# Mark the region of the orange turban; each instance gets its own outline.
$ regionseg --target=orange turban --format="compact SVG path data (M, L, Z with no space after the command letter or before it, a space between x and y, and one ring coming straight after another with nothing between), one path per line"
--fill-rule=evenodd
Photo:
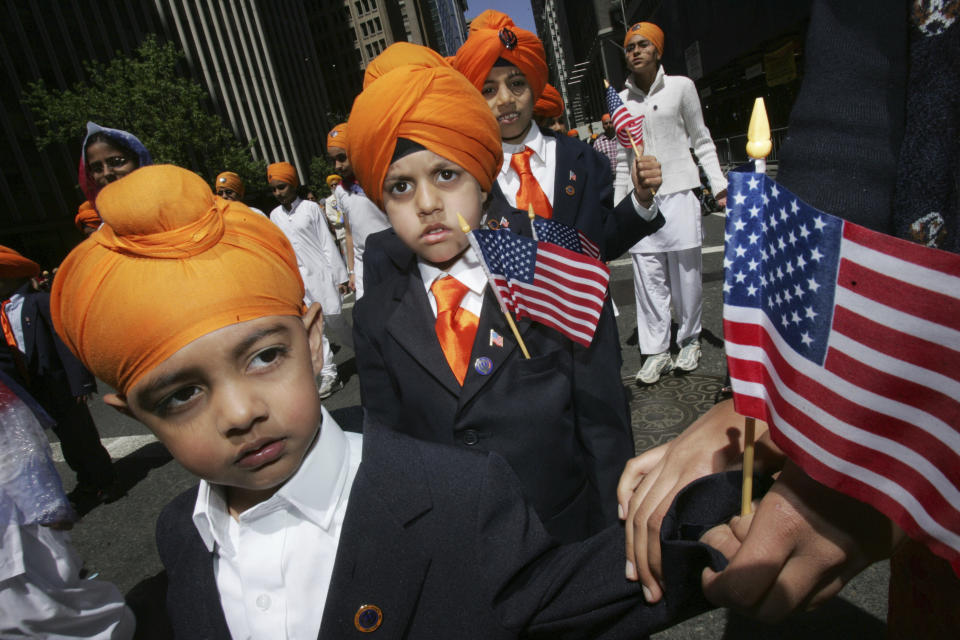
M331 188L335 182L338 183L342 182L343 180L341 176L337 174L331 174L326 177L326 184Z
M499 126L482 95L459 73L444 63L397 66L386 62L392 69L367 87L355 100L350 117L351 134L350 151L354 171L367 196L383 210L382 193L383 182L393 157L398 138L410 140L461 166L477 180L484 191L489 191L503 159Z
M414 65L434 67L436 66L450 64L447 60L434 50L427 47L405 42L398 42L391 45L381 54L368 64L364 74L363 85L364 89L375 80L396 67L407 65Z
M602 123L606 123L611 120L611 117L609 113L606 113L602 115L601 120Z
M89 201L85 201L78 207L78 212L75 217L75 225L82 231L85 227L95 229L100 227L102 220L95 208Z
M639 35L645 38L651 42L661 56L663 55L664 39L664 32L656 25L649 22L639 22L631 26L626 33L623 46L625 48L632 37Z
M244 184L239 175L233 172L227 171L219 174L215 181L215 189L222 187L234 191L242 198L245 191Z
M520 69L530 85L535 99L540 98L548 79L548 70L543 45L535 34L515 26L511 18L503 13L493 10L486 10L472 20L468 38L458 51L453 64L480 91L486 79L498 58L502 58Z
M270 181L276 180L287 184L293 187L299 186L298 174L295 167L290 162L277 162L269 165L267 169L267 180Z
M567 135L571 137L578 137L579 135L578 130L576 129L571 129L567 131Z
M95 375L124 394L156 366L194 340L226 326L270 315L300 316L304 291L293 249L280 229L241 203L215 198L204 179L187 170L169 165L155 165L140 169L102 189L97 200L105 225L66 257L58 272L50 295L53 325L66 344Z
M333 128L328 134L327 139L327 145L328 149L332 146L344 149L348 149L347 123L340 123Z
M558 90L548 83L544 89L540 97L536 102L534 106L534 115L550 118L557 118L561 117L564 111L564 102Z
M0 278L31 278L39 275L41 270L38 264L20 254L14 250L4 246L0 246Z

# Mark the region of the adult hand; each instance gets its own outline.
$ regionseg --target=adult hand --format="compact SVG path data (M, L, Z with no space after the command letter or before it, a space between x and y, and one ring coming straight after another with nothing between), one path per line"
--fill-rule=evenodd
M350 291L356 291L356 277L355 273L351 273L349 277L349 287Z
M724 189L715 196L715 200L718 206L724 209L726 208L727 196L727 191L728 190Z
M727 568L720 572L704 569L702 580L705 595L714 605L732 608L765 622L776 622L792 612L813 608L839 592L843 585L868 565L890 555L905 534L887 518L866 504L819 484L792 462L787 461L781 474L750 516L732 518L730 523L710 529L700 540L721 551L729 560Z
M658 160L653 156L644 155L644 146L640 144L631 169L631 175L637 198L644 207L649 207L657 190L662 184L661 166Z
M351 279L342 283L338 285L338 290L341 295L345 295L349 293L352 289L351 284L353 276L350 276Z
M658 602L663 595L659 535L662 521L678 491L696 479L734 467L741 462L743 441L744 417L735 412L732 400L718 403L673 441L628 461L618 487L618 497L621 513L626 518L626 577L631 580L640 580L648 603ZM758 443L757 462L758 467L775 454ZM765 434L767 424L757 421L756 435Z

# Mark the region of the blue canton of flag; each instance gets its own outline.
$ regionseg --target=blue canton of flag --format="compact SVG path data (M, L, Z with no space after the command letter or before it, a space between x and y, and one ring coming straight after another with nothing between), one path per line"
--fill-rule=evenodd
M597 260L557 245L528 238L503 229L478 229L467 234L469 241L479 257L503 312L516 314L518 318L525 317L556 329L572 340L588 347L594 336L606 296L609 274L607 267Z
M782 191L775 183L764 193L759 177L755 175L742 183L729 201L725 237L725 257L724 304L744 307L761 307L781 336L797 353L818 364L823 364L831 325L836 278L840 255L839 250L842 220L825 215Z
M599 247L578 229L565 224L537 216L532 221L533 235L535 240L552 243L573 251L599 259L600 255Z

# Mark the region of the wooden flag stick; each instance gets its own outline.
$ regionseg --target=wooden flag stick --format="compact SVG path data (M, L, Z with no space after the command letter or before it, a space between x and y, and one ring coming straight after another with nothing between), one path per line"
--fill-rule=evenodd
M752 511L752 486L754 458L755 420L753 417L746 417L745 422L743 464L743 475L741 509L741 516L749 515Z
M502 309L508 324L525 358L530 360L530 355L525 344L511 315L508 310ZM469 236L472 229L460 213L456 213L462 231ZM529 212L532 216L532 206L531 204ZM495 285L491 281L491 287Z

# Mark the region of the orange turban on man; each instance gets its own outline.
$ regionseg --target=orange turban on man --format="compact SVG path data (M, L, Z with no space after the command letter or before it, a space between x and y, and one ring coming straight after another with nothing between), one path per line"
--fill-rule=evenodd
M348 149L347 123L340 123L333 128L328 134L327 139L327 144L328 150L331 146L341 148L345 150Z
M427 47L405 42L398 42L391 45L367 65L364 75L363 84L364 89L375 80L396 67L408 65L435 66L450 64L447 60L434 50Z
M85 201L78 207L78 212L75 217L75 226L82 231L85 228L97 229L102 224L102 220L93 205L90 201Z
M54 327L71 350L98 377L125 395L148 372L192 341L226 326L270 315L301 315L304 291L292 246L276 226L241 203L215 198L205 180L190 171L169 165L152 165L106 186L98 196L98 208L106 224L67 256L55 277L50 300Z
M382 193L383 183L399 139L409 140L461 166L477 180L484 191L489 191L503 159L499 126L482 96L464 77L442 61L432 63L424 59L421 64L393 65L386 59L392 69L370 84L355 100L350 117L351 136L350 149L351 159L356 176L367 196L383 210ZM381 57L390 54L389 48Z
M218 188L224 188L229 189L237 193L239 197L243 197L245 190L244 183L238 174L228 171L226 171L219 174L215 181L215 186L214 191Z
M41 270L39 265L33 261L23 256L14 250L4 246L0 246L0 278L31 278L39 275Z
M651 42L661 56L663 55L664 41L664 33L657 25L649 22L639 22L631 26L626 33L623 46L625 48L632 37L639 35L645 38Z
M290 163L285 161L270 164L267 169L267 182L276 180L287 184L293 187L299 186L298 174L296 168Z
M491 9L483 12L472 21L468 38L458 51L452 64L480 91L486 79L498 59L502 59L519 68L529 82L535 101L542 94L548 78L548 70L543 45L537 36L529 31L517 27L509 16Z
M562 116L564 111L564 102L558 90L548 83L544 89L540 97L536 102L534 106L534 115L549 118L558 118Z

